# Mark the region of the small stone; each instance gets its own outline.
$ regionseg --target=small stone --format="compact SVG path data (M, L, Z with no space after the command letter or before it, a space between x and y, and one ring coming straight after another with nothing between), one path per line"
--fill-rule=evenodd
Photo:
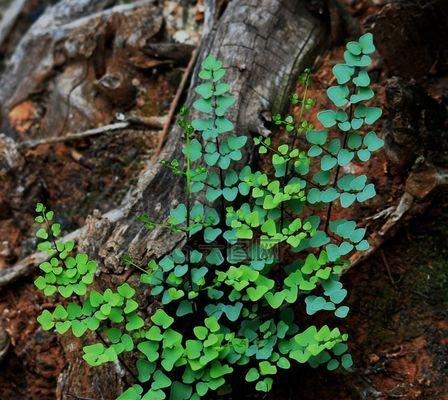
M183 30L178 30L174 35L174 40L180 43L186 43L189 41L190 37L189 33Z
M19 169L23 166L25 161L19 152L16 142L12 139L3 134L0 134L0 176L5 174L14 169Z

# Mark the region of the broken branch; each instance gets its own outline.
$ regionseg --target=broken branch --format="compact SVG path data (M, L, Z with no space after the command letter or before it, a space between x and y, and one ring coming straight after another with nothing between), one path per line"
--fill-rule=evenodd
M164 125L165 118L161 117L142 117L132 116L123 121L110 124L76 133L70 133L62 136L58 136L27 141L23 141L18 145L19 149L28 149L36 147L43 144L51 144L68 141L81 139L92 136L106 133L107 134L136 126L142 126L157 130L161 129Z

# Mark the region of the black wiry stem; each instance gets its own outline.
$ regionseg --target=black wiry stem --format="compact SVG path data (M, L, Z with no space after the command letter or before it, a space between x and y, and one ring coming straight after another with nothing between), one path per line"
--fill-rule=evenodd
M220 227L223 235L226 229L226 222L225 201L223 191L225 187L224 182L223 170L218 165L219 173L219 177L221 194L220 203ZM217 118L216 111L217 105L216 100L216 96L214 93L212 98L213 120L213 126L216 130L216 116ZM224 238L223 242L224 248L224 265L228 264L227 263L228 255L228 247L227 242ZM220 152L219 149L220 143L218 137L216 137L215 142L216 147L218 152ZM213 82L213 94L216 89L216 84L217 83Z
M328 234L329 225L331 220L331 216L333 204L333 202L330 202L327 208L325 224L324 231ZM331 187L336 189L337 182L338 180L341 167L340 166L338 162L333 182ZM347 132L344 132L344 137L343 144L341 149L345 149L347 145L348 135L349 131L345 131ZM350 103L349 114L350 123L353 117L353 103ZM352 89L350 93L350 97L354 92L356 87L352 87ZM356 69L355 67L355 71L356 73Z
M299 122L301 121L305 108L305 102L310 79L310 71L308 68L306 71L305 86L301 102L301 107L299 117ZM283 177L282 184L283 188L286 184L287 180L289 176L289 168L290 158L286 163L285 169L285 173ZM291 144L290 150L294 149L298 137L299 129L296 127ZM284 208L285 206L283 201L281 204L280 231L283 229L284 221Z

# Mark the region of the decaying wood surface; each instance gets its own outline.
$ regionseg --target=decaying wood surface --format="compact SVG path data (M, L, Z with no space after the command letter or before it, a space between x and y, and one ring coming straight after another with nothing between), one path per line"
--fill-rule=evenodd
M172 63L174 61L180 64L187 64L190 59L194 49L193 45L173 43L148 43L143 50L144 53L149 56L156 59L160 62Z
M2 17L0 24L0 47L4 43L11 31L19 16L26 4L26 0L13 0Z
M388 2L378 15L371 17L366 24L375 36L377 46L386 65L392 73L405 78L418 78L444 70L448 67L448 50L446 44L448 40L448 3L444 0L428 0L423 2L418 0L399 0Z
M406 173L418 157L423 157L427 161L439 166L448 166L448 136L446 128L448 118L445 105L431 97L422 86L414 81L408 82L400 78L393 78L387 81L386 90L386 110L389 116L384 125L385 150L388 161L388 165L395 173L406 177Z
M324 28L315 18L308 14L300 2L293 0L282 1L262 0L264 1L244 0L230 3L224 13L202 40L197 63L193 76L196 76L201 61L207 54L212 54L222 60L228 69L227 80L232 86L232 93L237 100L230 113L230 119L234 122L237 132L249 135L267 132L268 115L270 111L277 112L284 106L292 84L299 71L311 63L324 38ZM112 275L121 273L123 268L118 261L124 253L128 254L137 262L143 263L150 256L161 257L184 239L159 229L148 233L142 224L134 220L137 215L144 213L161 222L166 218L171 208L184 198L184 189L180 178L158 164L150 162L143 171L136 186L129 191L122 204L123 218L118 223L112 223L106 219L92 219L88 232L80 245L93 256L100 259L103 270L109 272L100 279L110 280ZM103 368L89 369L73 349L73 341L68 339L63 344L67 354L68 367L59 380L58 392L61 399L70 399L69 393L84 397L101 398L112 398L122 389L124 370L117 364L117 368ZM180 158L182 141L180 128L173 126L160 155L161 159ZM197 84L194 77L185 103L190 104L194 98L192 87ZM249 145L244 156L244 162L250 162L252 153Z
M394 236L398 229L404 225L417 215L422 213L430 206L433 196L448 187L448 133L446 129L448 121L448 114L444 105L430 96L425 89L414 81L408 82L399 78L392 78L386 84L386 109L387 117L384 123L385 152L388 168L396 176L402 176L404 184L402 194L394 205L372 217L370 221L384 221L381 225L376 224L369 238L370 249L365 252L356 252L350 259L352 267L369 258L388 239Z

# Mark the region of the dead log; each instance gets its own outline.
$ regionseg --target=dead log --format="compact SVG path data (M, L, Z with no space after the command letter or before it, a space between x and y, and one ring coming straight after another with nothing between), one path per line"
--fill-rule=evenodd
M384 125L385 149L389 169L406 177L409 169L418 157L423 156L428 162L443 166L448 166L448 135L446 128L448 121L448 112L445 104L440 103L429 95L424 88L415 82L407 82L400 78L392 78L386 84L386 109L388 117Z
M405 78L419 78L428 74L445 71L448 67L448 50L446 44L448 40L448 3L444 0L429 0L424 2L417 0L400 0L391 2L384 7L379 14L373 16L367 20L366 24L375 37L377 47L390 73Z
M11 138L7 137L3 134L0 134L0 179L4 179L6 174L10 173L11 171L15 170L19 171L24 164L24 160L19 151L15 141Z
M10 34L19 16L23 10L26 4L26 0L13 0L5 12L0 22L0 46L3 46L6 40Z
M11 106L26 98L29 94L33 92L42 81L51 71L55 63L54 58L55 54L56 36L56 31L62 32L64 25L71 23L82 16L98 12L113 4L114 0L100 0L94 1L82 0L80 1L64 1L52 7L48 8L44 15L35 22L20 42L8 63L1 80L0 99L2 106L2 111L9 110Z
M182 65L186 65L190 59L193 51L194 50L194 46L188 44L176 43L148 43L142 50L146 55L153 58L157 60L166 61L172 63L174 62Z
M10 338L8 333L5 328L3 323L0 323L0 365L7 355L10 348Z
M223 61L228 70L227 80L232 86L232 92L236 99L235 105L230 113L230 119L234 122L237 132L249 135L267 132L266 117L270 111L277 112L283 108L297 73L312 63L316 51L320 50L324 35L323 25L307 12L302 2L291 0L282 1L278 0L243 0L230 3L223 14L202 42L194 76L196 77L200 62L208 54L214 55ZM149 234L142 224L134 220L137 215L145 213L160 221L167 217L171 208L185 197L181 178L155 163L150 162L142 173L137 184L125 197L122 206L125 216L121 222L104 227L92 228L81 243L83 249L101 260L103 271L109 272L101 277L106 285L112 281L114 274L121 273L123 269L119 261L122 254L127 253L137 262L142 263L152 256L159 257L168 252L184 238L157 229ZM71 343L64 343L69 367L62 375L59 381L58 394L63 399L69 399L68 392L84 397L101 398L113 398L112 391L120 391L120 375L123 371L118 367L114 374L112 368L90 370L86 364L79 361L79 354L69 350L74 347ZM161 154L161 159L181 158L181 131L173 125ZM197 84L197 79L193 78L186 102L190 105L195 96L192 87ZM249 162L252 152L249 145L244 156L245 162Z

